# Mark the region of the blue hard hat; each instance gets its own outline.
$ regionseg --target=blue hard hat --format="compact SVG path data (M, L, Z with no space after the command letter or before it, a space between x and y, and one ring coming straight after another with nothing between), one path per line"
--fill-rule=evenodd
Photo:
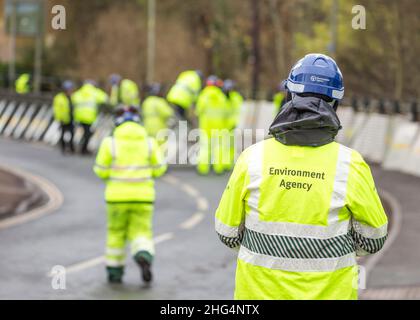
M157 96L161 93L162 89L162 85L159 83L152 83L149 87L148 92L150 96Z
M227 79L224 81L223 88L225 91L230 91L234 90L236 85L234 81L230 79Z
M119 84L119 83L122 79L122 77L118 74L112 74L109 79L109 81L111 85L115 85Z
M67 80L62 83L62 89L65 91L69 91L74 89L74 87L75 87L73 82L69 80Z
M133 122L140 123L140 116L138 108L137 108L133 106L123 106L125 107L118 108L115 113L115 125L118 126L124 123L129 121Z
M332 99L341 100L344 95L343 77L341 72L335 61L329 56L322 54L308 54L305 57L298 61L292 69L287 80L287 87L290 92L295 93L313 93L326 96Z

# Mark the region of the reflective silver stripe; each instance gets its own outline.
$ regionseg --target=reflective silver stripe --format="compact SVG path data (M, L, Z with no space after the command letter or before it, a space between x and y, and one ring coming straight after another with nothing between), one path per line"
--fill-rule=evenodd
M97 106L95 102L91 101L85 101L77 103L76 104L75 108L96 108L96 106Z
M106 255L121 256L125 255L125 249L106 248Z
M107 170L111 168L108 166L104 166L97 164L95 164L95 167L102 170Z
M248 205L252 211L258 212L258 208L260 195L260 187L262 180L263 172L262 174L263 156L264 151L263 144L265 142L260 142L250 147L249 154L250 152L250 157L248 163L248 172L250 180L248 187L250 194L248 201Z
M108 181L125 182L137 183L140 182L152 181L154 180L150 177L144 178L120 178L112 177L108 179Z
M126 171L135 170L144 170L153 169L157 169L163 166L164 165L148 166L138 166L134 165L130 166L131 165L125 166L114 165L108 168L115 170L128 170Z
M328 218L328 224L331 225L339 222L339 212L345 205L346 194L347 184L350 167L352 150L342 145L339 145L338 157L337 162L336 171L331 199L330 208Z
M252 210L246 218L245 225L248 229L258 232L271 235L276 235L307 238L325 239L346 234L349 229L349 220L341 221L328 226L312 225L299 224L284 222L272 222L260 221L258 212Z
M238 256L239 259L247 263L257 266L259 266L271 269L295 272L330 272L355 265L356 265L356 259L355 252L338 258L310 259L305 259L283 258L269 256L255 253L241 246Z
M111 267L121 267L125 265L125 259L121 261L112 259L106 258L106 266Z
M352 223L354 230L362 236L366 238L373 239L377 239L382 238L386 236L388 232L388 223L385 224L380 227L376 228L365 225L356 220L353 220Z
M111 153L112 161L115 161L116 159L116 146L115 139L112 135L111 137Z
M227 225L223 223L216 217L215 220L215 228L216 232L223 236L230 238L237 237L239 234L239 227L232 227Z
M148 160L150 163L152 156L152 142L150 138L147 139L148 149Z
M153 255L155 254L155 250L154 243L153 239L152 239L145 237L136 237L131 243L131 253L134 257L139 251L145 251Z

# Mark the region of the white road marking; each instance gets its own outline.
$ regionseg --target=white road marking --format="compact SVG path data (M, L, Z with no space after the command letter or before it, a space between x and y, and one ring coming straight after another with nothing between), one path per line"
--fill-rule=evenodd
M160 243L164 242L168 240L171 240L174 236L175 235L171 232L167 233L154 237L154 241L156 245Z
M198 197L200 193L199 192L199 191L190 185L185 183L183 184L182 185L182 190L188 194L190 196L194 198Z
M199 197L197 200L197 204L198 210L203 211L207 211L209 208L209 204L206 198L203 197Z
M402 221L402 213L400 204L396 198L390 193L384 190L380 190L380 195L387 200L391 207L392 215L389 219L392 219L392 227L388 235L388 238L385 243L382 249L377 253L368 257L363 265L366 271L366 283L368 282L368 278L370 273L378 262L383 256L386 252L391 246L397 237L401 229Z
M195 214L181 224L180 223L180 228L187 230L190 229L194 228L197 225L204 219L205 215L204 213L200 212L199 212Z
M105 263L105 256L101 255L103 256L101 256L84 261L65 267L66 273L66 274L70 274L79 272L96 266ZM170 240L174 237L174 234L170 232L170 233L161 234L161 235L155 237L154 240L156 246L160 243ZM49 272L46 276L50 277L53 275Z
M166 175L168 176L164 176L162 180L172 185L177 185L181 182L176 177L171 175Z

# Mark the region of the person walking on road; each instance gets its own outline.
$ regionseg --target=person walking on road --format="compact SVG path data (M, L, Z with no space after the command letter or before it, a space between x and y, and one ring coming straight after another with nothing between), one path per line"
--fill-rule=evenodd
M150 283L152 279L151 265L155 254L152 226L155 196L154 179L163 175L167 168L160 150L155 140L147 136L146 130L140 123L140 118L137 107L126 107L117 110L115 123L116 127L112 135L104 139L98 152L94 169L97 176L106 182L105 199L107 203L108 230L107 235L106 264L109 283L121 283L124 272L126 243L131 242L131 254L141 269L144 282Z
M60 137L60 144L62 153L65 154L66 150L69 149L71 153L74 153L73 136L74 138L73 106L72 95L74 91L74 83L68 80L63 82L62 87L62 92L57 94L54 98L53 103L54 118L60 125L61 134ZM65 137L68 136L68 139Z
M202 175L208 175L212 166L216 174L223 174L225 168L225 164L229 162L229 157L223 153L225 141L229 139L229 130L226 129L229 117L229 105L228 100L222 89L224 82L214 75L207 78L207 85L201 93L197 101L196 114L199 120L200 138L200 142L197 169L198 173Z
M162 91L162 87L160 83L155 83L150 86L149 95L144 101L142 105L142 114L144 125L148 135L156 139L160 131L168 128L168 120L174 116L174 111L165 99L161 95ZM159 139L158 142L161 146L165 141L164 139Z
M335 61L326 55L318 54L309 54L299 61L291 71L286 84L292 98L282 108L269 129L273 138L258 143L245 150L238 160L222 197L215 216L215 228L222 242L229 247L239 250L237 263L235 299L358 299L358 270L356 257L374 254L382 248L386 240L388 221L376 189L369 167L358 152L333 141L341 127L336 111L339 101L343 98L344 90L342 75Z
M78 90L72 95L72 99L74 106L74 118L75 122L79 124L83 129L83 136L81 142L81 154L89 154L88 145L93 133L91 128L93 123L96 121L98 113L99 106L106 103L107 97L105 92L95 86L95 82L91 80L87 80L82 87Z

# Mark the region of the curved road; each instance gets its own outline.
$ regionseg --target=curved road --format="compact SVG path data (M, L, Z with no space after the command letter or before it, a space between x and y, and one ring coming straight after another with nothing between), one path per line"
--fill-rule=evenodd
M170 171L168 177L158 181L155 220L155 235L158 241L155 265L155 282L151 288L139 288L139 273L133 261L129 260L123 286L110 287L106 282L104 267L99 258L103 253L105 238L105 206L103 200L103 184L92 172L93 159L73 156L62 157L59 152L48 147L1 139L0 163L15 166L46 178L56 185L64 194L64 204L59 210L42 218L0 231L0 299L75 299L231 299L233 294L235 262L235 254L220 244L213 228L213 214L229 176L198 177L193 171L179 169ZM395 195L402 203L403 219L401 233L374 269L369 278L368 288L399 286L420 284L420 252L414 249L420 240L420 221L417 196L420 184L420 179L397 173L389 173L374 167L374 173L379 185ZM73 271L67 273L65 290L53 290L48 274L55 265L64 266Z

